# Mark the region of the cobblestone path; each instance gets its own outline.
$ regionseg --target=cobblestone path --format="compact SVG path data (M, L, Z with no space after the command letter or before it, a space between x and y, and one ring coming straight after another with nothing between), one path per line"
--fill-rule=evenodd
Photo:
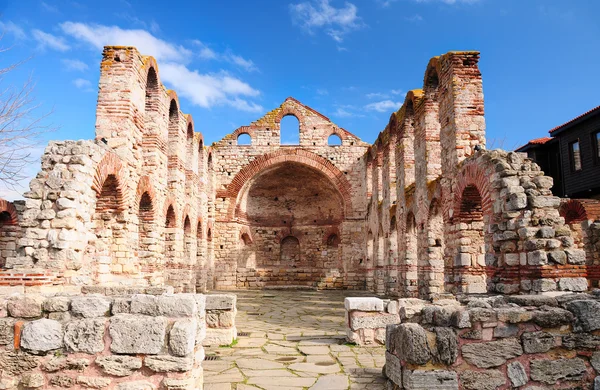
M359 347L344 344L344 296L361 296L361 292L349 291L269 291L234 291L238 298L236 323L239 334L237 344L229 347L208 347L206 353L209 359L216 355L218 360L206 360L203 365L204 369L205 390L248 390L265 389L292 390L313 389L325 390L358 389L379 390L385 388L381 372L385 360L383 347Z

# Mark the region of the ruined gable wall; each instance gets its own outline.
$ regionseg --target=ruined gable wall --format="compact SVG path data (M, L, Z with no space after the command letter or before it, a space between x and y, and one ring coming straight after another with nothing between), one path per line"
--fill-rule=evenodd
M339 225L343 263L332 275L323 277L323 271L310 270L306 267L298 274L315 273L306 280L314 280L318 273L323 286L331 287L340 285L338 273L355 286L362 284L363 277L353 272L362 258L362 249L359 243L363 234L360 219L365 212L365 175L363 155L367 144L334 124L327 118L292 98L288 98L282 105L248 126L241 127L212 146L214 162L215 188L215 233L214 237L216 286L220 288L234 287L261 287L265 279L283 283L288 280L284 277L273 279L272 271L266 270L258 272L253 269L239 269L240 279L236 279L237 260L248 251L255 253L255 258L262 258L266 266L278 263L280 240L292 232L282 227L274 229L270 226L254 227L249 231L254 240L251 249L245 248L241 241L242 229L248 224L235 216L239 193L232 193L232 189L236 184L245 185L256 175L260 175L263 168L279 164L280 158L307 165L319 170L323 170L335 180L335 175L343 176L338 179L349 184L344 189L351 205L345 210L346 220ZM306 228L301 232L294 233L306 236L306 242L321 243L309 248L303 246L302 250L307 256L322 259L323 268L329 268L331 251L322 240L317 240L317 236L325 234L327 226L315 228ZM295 115L300 121L300 146L280 145L279 128L281 118L287 115ZM260 166L250 174L240 172L258 158L262 158ZM328 146L328 136L336 133L342 140L342 146ZM237 137L241 134L249 134L252 140L251 145L237 145ZM258 238L257 230L268 231L273 238Z

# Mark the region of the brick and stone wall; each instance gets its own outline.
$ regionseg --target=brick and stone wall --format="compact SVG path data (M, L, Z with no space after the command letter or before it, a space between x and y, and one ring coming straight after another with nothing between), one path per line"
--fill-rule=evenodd
M346 307L349 312L349 341L367 344L371 342L386 343L386 362L384 373L388 379L388 388L422 390L434 388L476 390L515 388L548 389L596 388L600 382L600 342L597 334L600 329L598 311L600 307L600 291L588 293L567 294L555 297L535 295L472 297L466 296L458 300L449 294L431 302L410 298L387 301L375 298L347 298ZM378 335L387 322L385 339ZM394 315L399 320L392 325Z
M126 290L89 289L90 294L60 295L17 294L0 297L0 370L2 374L0 382L3 389L34 388L52 388L139 389L201 389L203 381L202 362L204 358L203 341L206 333L205 312L205 296L200 294L161 294L165 289L148 289L149 293L122 295ZM117 295L91 294L96 291ZM139 287L128 292L142 292Z

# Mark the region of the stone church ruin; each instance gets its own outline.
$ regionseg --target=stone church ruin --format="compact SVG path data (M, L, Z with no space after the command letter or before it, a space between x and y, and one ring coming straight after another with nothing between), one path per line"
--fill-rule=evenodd
M95 323L97 317L110 318L111 352L105 359L109 364L121 354L161 354L148 367L156 373L176 371L190 374L181 378L157 373L148 386L162 382L165 388L195 388L201 381L202 341L206 337L205 314L210 310L227 310L226 319L235 315L235 304L208 303L202 293L212 290L291 288L365 290L390 298L433 300L480 294L520 295L583 292L597 286L600 279L600 228L598 200L567 200L551 195L552 182L526 154L485 149L484 103L478 51L452 52L431 59L426 67L422 89L411 90L372 145L333 123L328 117L291 97L262 117L207 146L189 114L184 114L176 92L163 87L157 62L132 47L109 46L103 49L94 140L51 141L41 159L41 170L31 182L24 201L0 201L0 290L3 294L76 294L70 302L40 303L23 295L17 303L9 299L6 323L15 328L23 318L53 321L60 317L86 318L84 333L105 325ZM299 122L299 145L282 144L279 125L285 116L294 116ZM151 351L121 340L133 331L142 332L159 327L162 339L150 339ZM5 359L16 359L24 340L9 334L0 344L14 346ZM393 324L404 319L395 305L376 303L378 313L389 314ZM387 367L390 376L403 370L397 348L387 345L397 370ZM105 351L105 340L101 337L88 346L73 350ZM385 342L384 324L368 336ZM237 331L230 320L223 331L231 341ZM119 292L137 295L125 302L113 297ZM441 320L423 317L423 323L445 326ZM355 330L356 341L364 342L364 332ZM130 372L143 364L132 358ZM448 389L462 381L451 376ZM26 360L34 367L35 353ZM470 325L452 323L457 330ZM330 144L330 137L339 138L338 144ZM415 364L425 364L429 359L415 360ZM60 369L76 363L64 361ZM13 375L26 375L16 367ZM86 295L100 292L104 298ZM560 323L571 324L572 316Z

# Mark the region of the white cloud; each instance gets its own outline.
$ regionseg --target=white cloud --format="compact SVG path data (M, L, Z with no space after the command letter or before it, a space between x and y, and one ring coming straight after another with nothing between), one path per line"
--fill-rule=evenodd
M73 80L73 84L79 89L83 90L85 92L91 92L93 91L92 87L92 83L88 80L80 78L76 78L78 79Z
M389 92L391 92L391 94L395 95L399 95L403 94L403 90L397 89L393 89Z
M165 61L188 62L193 53L180 45L172 44L155 37L147 31L136 29L128 30L122 29L116 26L92 25L82 23L66 22L59 25L63 32L77 39L88 43L100 50L106 45L135 46L141 53L153 55L157 61Z
M199 47L199 56L204 59L217 59L218 57L217 53L202 42L199 40L194 40L191 42L195 45Z
M322 88L318 88L316 91L317 94L323 96L328 95L329 93L327 89Z
M230 51L223 53L219 53L214 50L199 40L193 40L192 43L199 48L199 54L200 58L207 60L217 60L227 62L232 64L245 70L249 72L258 71L258 69L255 65L253 61L246 59L241 56L235 54Z
M197 71L190 70L182 64L166 63L160 66L162 80L172 83L179 95L185 97L198 106L208 108L216 105L225 104L244 111L259 112L263 110L261 106L243 99L240 97L256 97L261 93L254 89L244 82L224 72L213 74L202 74Z
M408 22L418 23L423 21L423 17L422 16L418 14L415 14L409 17L405 17L405 20L410 21Z
M15 38L19 39L23 39L26 38L26 34L24 30L20 27L14 23L10 21L6 22L0 22L0 27L1 33L8 33L12 34Z
M353 3L346 2L344 7L338 8L331 6L329 0L316 0L290 5L290 11L292 15L293 22L299 25L311 34L318 29L324 29L327 34L338 43L342 42L346 34L363 26L363 22L357 14L358 9Z
M226 55L225 53L225 59L226 61L245 69L247 72L257 71L258 69L255 65L252 60L247 60L240 56L231 53L227 53Z
M366 94L366 97L369 99L385 99L389 97L389 95L384 93L380 93L379 92L375 93L370 93Z
M261 106L247 99L259 96L260 92L241 80L223 71L211 73L203 73L189 68L187 64L192 60L193 51L180 45L165 41L157 38L145 30L126 30L115 26L91 25L81 23L67 22L60 25L61 29L67 34L100 50L106 45L112 45L135 46L142 54L154 56L159 63L160 77L163 82L171 85L178 95L187 98L193 104L201 107L208 108L219 105L228 105L242 111L259 112L263 110ZM218 58L219 54L213 51L199 41L193 41L193 44L200 47L200 56L204 55L206 59ZM252 62L235 55L236 58L231 57L230 61L247 68L254 66Z
M373 111L382 112L387 112L392 110L396 110L403 104L400 102L396 102L389 100L384 100L382 101L370 103L365 106L365 109Z
M43 1L39 4L47 11L53 13L59 13L59 11L57 7L49 4Z
M79 60L75 59L62 59L61 61L65 66L67 70L80 71L82 72L88 69L88 65L85 63Z
M38 43L41 48L48 48L62 52L64 52L70 49L70 47L63 38L47 33L37 29L31 31L33 37Z
M333 116L336 117L346 117L344 118L353 117L364 117L364 115L362 114L357 113L358 110L356 106L351 105L347 105L337 104L336 107L336 111L334 111Z

